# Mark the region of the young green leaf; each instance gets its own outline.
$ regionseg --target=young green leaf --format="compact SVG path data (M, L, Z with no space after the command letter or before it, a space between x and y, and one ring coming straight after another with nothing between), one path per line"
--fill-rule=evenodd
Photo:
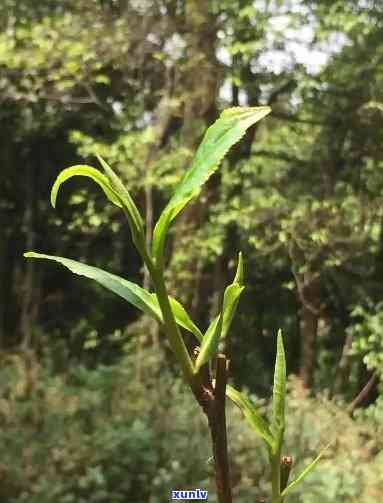
M317 457L313 460L311 464L304 469L299 476L288 485L283 491L281 495L282 498L285 498L294 488L298 486L309 473L313 471L316 466L325 453L333 442L332 440L331 442L326 445L321 451Z
M128 192L122 183L105 161L99 157L98 158L108 176L106 176L96 169L86 165L78 165L67 168L60 172L51 190L51 202L53 207L55 207L58 193L62 184L69 179L75 176L85 176L90 178L101 187L109 200L117 206L123 209L127 217L132 234L133 240L138 250L145 256L145 240L142 220L138 210L135 205Z
M230 328L239 300L240 295L245 288L235 281L243 281L243 263L241 254L239 254L238 264L234 282L225 289L222 311L220 315L212 321L202 341L200 351L197 358L195 366L195 372L197 373L202 366L215 356L218 348L219 341L226 336Z
M199 353L196 360L195 365L195 369L194 371L196 375L201 367L211 359L214 357L217 352L221 333L222 329L222 315L219 315L211 322L202 340Z
M123 207L119 197L116 193L107 177L98 170L90 166L84 165L75 165L61 171L57 177L51 190L51 203L54 208L56 207L56 203L59 190L62 184L69 179L75 176L82 176L90 178L101 187L108 199L114 204L119 207Z
M119 197L123 207L126 212L128 217L134 225L134 227L137 233L143 233L143 222L140 214L132 198L122 182L112 169L101 156L97 155L96 156L103 168L109 180L114 191Z
M236 107L225 110L214 124L209 127L197 151L190 167L177 187L172 197L162 213L154 229L153 242L153 256L159 263L162 259L164 244L168 228L171 222L177 215L199 192L208 179L216 170L219 164L230 148L242 138L248 128L270 113L271 109L267 107Z
M74 260L62 257L49 255L33 252L28 252L23 255L27 258L44 259L54 261L68 268L72 273L92 279L106 288L124 299L145 313L155 318L159 321L162 322L161 312L159 308L158 303L151 294L136 284L96 267L81 263Z
M223 317L221 338L225 338L230 328L232 321L234 317L241 293L244 289L243 283L244 275L242 254L239 252L237 269L233 283L225 289L223 304Z
M239 407L252 428L253 428L260 438L264 440L270 449L273 449L275 442L274 438L269 426L265 420L261 417L253 403L242 393L236 390L228 384L226 387L226 394L230 400L231 400Z
M273 430L276 435L283 435L283 432L285 424L285 409L286 387L286 361L282 333L279 329L277 340L277 351L274 376L273 397L273 416L272 420Z
M239 252L238 257L238 261L236 273L233 283L237 283L241 286L243 285L244 281L244 272L243 259L242 252Z
M118 276L93 266L91 266L66 258L32 252L23 253L26 258L45 259L54 261L66 267L75 274L92 279L106 288L124 299L146 314L156 319L161 325L163 322L162 314L156 295L148 292L138 285ZM195 335L198 339L202 340L202 334L192 321L181 304L175 299L170 297L170 304L177 323L181 326Z
M223 317L221 337L222 339L225 338L229 330L236 311L240 296L245 287L239 285L235 283L230 285L225 289L223 305Z
M193 322L190 317L181 303L174 298L169 296L170 305L174 316L176 320L177 324L184 328L193 334L197 338L199 342L202 342L203 335L199 328ZM157 297L156 298L156 302L158 302Z

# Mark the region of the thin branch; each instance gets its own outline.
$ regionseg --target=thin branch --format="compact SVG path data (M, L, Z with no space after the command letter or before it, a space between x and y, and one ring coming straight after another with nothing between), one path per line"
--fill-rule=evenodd
M266 157L270 159L281 160L286 162L291 163L297 166L302 166L304 167L308 165L310 161L304 159L291 156L286 153L281 151L277 152L274 152L262 149L254 150L254 155Z
M366 384L363 388L355 398L349 405L346 410L351 414L367 397L370 391L371 391L375 384L378 378L376 370L375 370Z
M110 111L110 107L107 105L101 102L91 85L86 82L82 82L81 84L88 93L91 101L104 111Z
M277 119L283 120L296 123L305 124L316 126L327 126L327 124L323 122L314 120L312 119L305 119L298 117L300 116L292 115L290 114L277 111L273 111L273 112L272 116Z

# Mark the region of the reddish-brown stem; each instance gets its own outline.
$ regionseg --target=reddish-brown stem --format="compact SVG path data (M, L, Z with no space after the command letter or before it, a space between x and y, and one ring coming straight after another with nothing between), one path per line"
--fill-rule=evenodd
M232 497L227 446L226 419L225 409L226 387L228 367L228 362L224 355L218 355L216 363L216 377L214 391L214 399L211 403L207 415L212 439L216 482L218 499L219 503L232 503Z

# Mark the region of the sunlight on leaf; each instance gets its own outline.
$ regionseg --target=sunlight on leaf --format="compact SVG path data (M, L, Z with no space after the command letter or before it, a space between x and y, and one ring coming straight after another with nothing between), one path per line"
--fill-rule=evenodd
M118 196L113 189L107 177L95 168L85 165L75 165L61 171L57 177L51 190L51 203L54 208L56 207L56 203L59 190L62 184L69 179L76 176L82 176L90 178L101 187L108 199L114 204L119 207L123 206Z
M92 279L98 283L127 301L144 313L156 319L159 323L163 323L162 315L156 295L147 291L138 285L118 276L93 266L88 265L71 259L32 252L26 252L23 257L38 259L44 259L54 261L68 268L72 273ZM170 296L170 303L177 323L182 327L194 334L200 341L202 338L202 334L192 321L181 304L175 299Z
M273 418L272 422L274 433L278 434L282 433L285 425L285 410L286 388L286 363L282 332L279 329L277 339L277 351L274 376L273 397Z
M124 209L126 210L128 218L130 219L136 233L143 233L143 222L140 214L129 192L125 187L120 178L116 175L112 169L102 157L98 155L96 155L106 174L114 191L118 196Z
M161 215L154 229L153 244L153 255L157 261L161 261L163 252L164 244L168 228L171 222L177 215L199 192L201 188L215 171L230 148L242 138L248 128L270 113L270 107L236 107L225 110L214 124L208 128L190 166Z

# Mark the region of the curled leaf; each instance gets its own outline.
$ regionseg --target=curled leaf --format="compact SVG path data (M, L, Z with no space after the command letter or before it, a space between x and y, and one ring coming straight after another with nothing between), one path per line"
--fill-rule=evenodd
M51 203L54 208L56 207L56 203L59 190L62 184L69 179L75 176L82 176L90 178L98 185L100 186L109 200L118 207L123 207L120 199L112 187L110 182L107 177L98 170L88 165L74 165L76 166L69 167L61 171L57 177L51 190Z

